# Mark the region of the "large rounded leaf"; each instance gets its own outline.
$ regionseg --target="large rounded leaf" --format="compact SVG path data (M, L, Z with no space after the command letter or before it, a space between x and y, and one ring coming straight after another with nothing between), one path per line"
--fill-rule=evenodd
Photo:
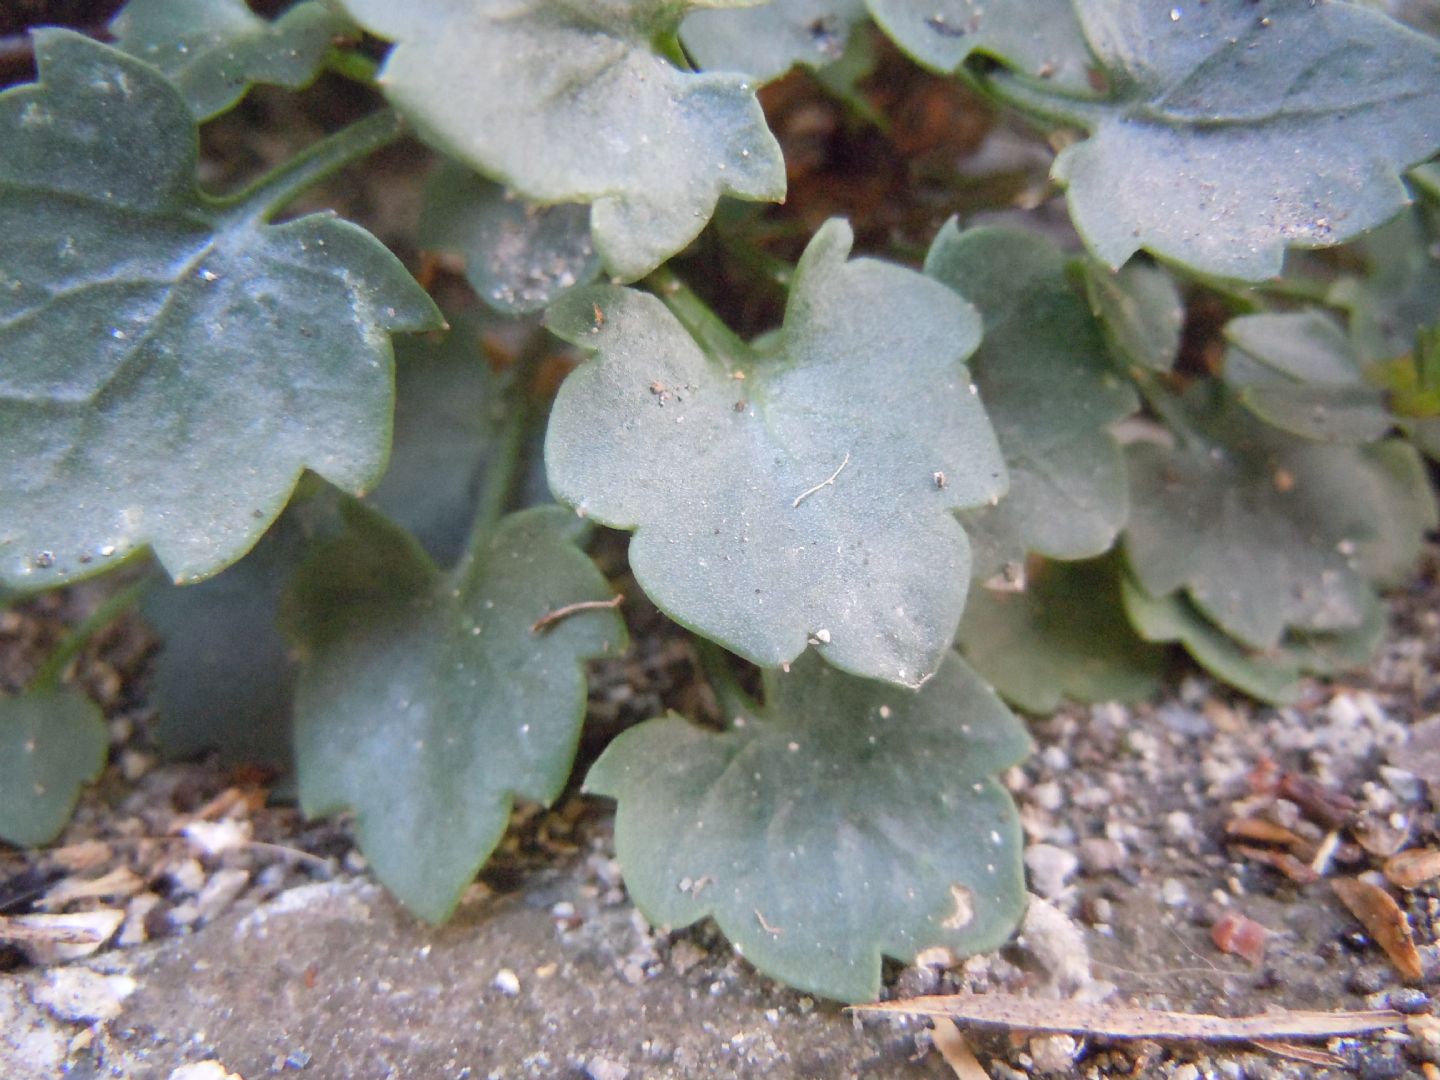
M1162 597L1151 596L1127 577L1121 582L1125 611L1136 631L1148 642L1177 642L1208 672L1252 697L1275 704L1290 704L1300 696L1304 674L1327 675L1362 669L1369 663L1384 634L1384 607L1372 597L1367 606L1363 622L1355 629L1336 634L1290 634L1273 647L1261 651L1244 646L1206 618L1182 592Z
M197 192L195 122L180 95L153 68L66 30L36 34L41 81L0 94L0 231L7 243L0 288L0 581L35 589L97 572L132 549L149 544L174 578L185 581L211 575L247 552L278 514L306 466L352 492L369 487L383 469L389 441L392 369L388 331L436 326L440 315L397 260L365 231L329 216L313 215L273 227L263 221L274 208L263 191L237 203L216 203Z
M117 47L157 67L177 86L199 119L208 119L232 107L253 83L269 83L295 90L307 85L318 73L335 37L351 26L346 20L315 0L296 4L273 24L254 14L243 0L130 0L109 26Z
M1131 701L1145 697L1158 687L1165 665L1164 651L1139 639L1120 608L1120 578L1115 557L1080 562L1032 562L1026 572L1024 590L1000 591L981 588L971 597L959 634L959 647L981 675L1009 702L1032 713L1053 713L1066 698L1084 702Z
M1231 345L1224 360L1224 379L1237 390L1240 401L1265 421L1293 434L1323 442L1355 443L1372 441L1386 435L1396 423L1386 405L1385 392L1363 379L1360 357L1343 331L1324 315L1314 310L1296 313L1248 315L1233 319L1226 325L1225 334Z
M952 287L978 305L986 334L971 363L980 394L995 427L1011 478L1010 492L995 507L969 511L963 517L975 546L974 578L984 581L1033 550L1058 559L1089 558L1109 549L1125 520L1128 503L1123 457L1107 426L1134 411L1138 403L1133 390L1117 376L1090 310L1067 281L1063 255L1054 244L1035 234L1012 228L982 227L962 232L953 220L942 229L926 258L926 273Z
M305 482L282 516L246 557L214 578L191 586L156 585L142 599L144 615L162 635L163 645L155 663L154 693L159 707L158 736L167 753L181 757L214 748L225 761L290 763L296 666L293 651L277 626L281 597L295 570L331 532L339 494ZM428 335L407 337L396 344L397 400L393 449L385 477L366 499L407 532L443 567L457 562L480 499L505 414L519 405L489 368L480 350L480 322L464 314L452 317L452 328L438 343Z
M730 9L702 9L692 12L681 26L681 39L689 55L702 70L740 72L764 83L778 77L799 63L818 68L841 59L853 28L866 17L865 0L773 0L755 7Z
M407 535L362 504L349 503L344 512L346 528L334 541L317 549L302 568L286 601L285 624L302 652L296 709L296 749L301 805L312 816L354 807L360 845L381 880L413 911L432 922L444 919L504 833L515 795L549 803L563 790L577 746L586 697L583 661L625 648L625 627L613 610L583 611L548 628L536 622L564 605L608 598L609 590L597 569L573 544L582 523L555 506L507 516L471 562L444 575Z
M550 325L559 335L599 354L566 379L554 407L545 445L549 479L555 496L605 524L636 531L629 558L640 585L671 617L764 666L793 661L811 642L832 663L856 674L914 686L933 672L952 641L964 602L970 566L968 543L953 511L996 499L1004 489L1004 466L992 431L962 363L980 337L976 313L949 289L912 271L868 259L846 262L852 236L847 225L833 221L818 233L799 264L775 353L734 357L705 352L656 297L616 288L576 291L551 310Z
M540 311L570 287L591 283L601 270L590 232L588 208L575 204L539 206L508 193L501 186L454 162L442 162L427 180L417 240L429 250L455 252L464 258L467 279L485 304L506 315Z
M1055 163L1054 176L1068 186L1070 213L1093 253L1117 268L1140 248L1211 274L1254 280L1279 274L1286 245L1321 247L1341 243L1386 220L1407 205L1401 173L1440 149L1440 45L1357 3L1225 0L1175 5L1129 0L1075 0L1087 37L1109 80L1110 96L1099 104L1042 93L1033 83L1008 82L1012 96L1040 111L1063 115L1089 128L1092 136L1065 149Z
M440 148L539 203L593 202L591 222L596 244L610 270L626 280L644 276L700 233L721 195L774 202L785 195L785 175L779 147L766 125L752 86L741 75L684 73L657 54L656 43L673 36L683 15L694 8L740 6L747 0L479 0L461 4L449 0L342 0L344 8L371 30L396 43L381 73L386 93Z
M796 987L846 1001L872 1000L879 990L881 955L910 960L922 949L942 945L961 955L995 948L1008 936L1023 907L1022 836L1014 804L994 776L1025 757L1030 743L1018 721L959 657L951 655L928 686L914 694L840 673L808 657L785 675L766 673L766 707L735 718L724 733L707 732L675 716L650 721L621 735L590 770L586 789L617 799L616 848L630 894L652 923L678 927L712 915L739 951L762 971Z
M14 697L0 696L0 839L19 845L40 845L54 840L69 819L83 784L96 778L105 764L108 739L102 714L95 704L75 689L35 691Z
M1160 598L1183 588L1207 617L1249 647L1266 650L1278 644L1287 629L1334 633L1362 625L1373 596L1368 579L1388 580L1417 557L1424 532L1436 522L1434 499L1424 479L1423 465L1410 447L1395 440L1362 446L1329 445L1306 441L1265 426L1218 389L1210 398L1201 388L1173 406L1167 417L1184 426L1182 444L1171 450L1147 443L1128 447L1133 503L1125 538L1130 563L1144 592Z
M1071 92L1089 92L1089 70L1095 66L1070 0L866 0L876 20L899 47L924 66L943 73L953 72L973 54L989 56L1032 78L1046 81Z

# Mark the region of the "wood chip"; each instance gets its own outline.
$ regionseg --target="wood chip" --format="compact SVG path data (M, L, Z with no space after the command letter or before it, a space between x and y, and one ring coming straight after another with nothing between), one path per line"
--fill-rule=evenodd
M1411 821L1407 819L1401 828L1395 828L1385 820L1375 815L1366 815L1356 822L1352 831L1363 850L1379 858L1384 859L1394 856L1409 842L1411 831Z
M99 840L88 840L54 849L46 853L47 861L71 873L80 873L110 863L114 857L111 845Z
M1298 883L1309 884L1318 881L1320 877L1311 866L1287 852L1270 849L1256 848L1245 845L1237 845L1236 851L1248 859L1271 866Z
M1259 923L1239 913L1227 913L1215 922L1211 929L1212 942L1224 953L1240 956L1254 966L1258 966L1264 959L1265 943L1269 931Z
M1276 791L1277 795L1294 803L1312 819L1329 829L1337 829L1349 823L1358 807L1355 801L1347 795L1329 788L1312 778L1292 773L1285 773L1280 779Z
M1303 837L1288 828L1261 818L1236 818L1227 822L1225 826L1226 834L1257 843L1269 843L1296 850L1308 852L1313 850L1313 845Z
M38 906L51 911L57 910L76 900L101 898L110 899L124 899L135 895L144 890L145 880L127 867L121 866L98 878L91 879L69 878L62 881L47 891Z
M1386 879L1392 884L1403 889L1414 889L1440 876L1440 851L1431 847L1406 851L1392 856L1385 863L1383 868Z
M1336 894L1382 948L1396 969L1407 982L1419 982L1423 975L1423 966L1412 937L1408 918L1386 891L1375 885L1359 879L1344 878L1332 880L1331 885Z
M0 940L8 939L20 945L34 964L46 965L60 963L90 955L113 936L123 922L124 911L106 908L93 911L64 914L35 914L10 917L0 922Z
M932 1041L946 1063L960 1080L991 1080L970 1048L963 1035L952 1021L945 1017L935 1017L933 1021Z
M100 944L103 940L100 929L75 924L71 921L56 921L38 920L34 916L12 917L0 916L0 941L19 943L40 942L66 944Z
M1057 1032L1122 1039L1161 1039L1224 1042L1327 1038L1404 1026L1406 1018L1396 1011L1278 1011L1247 1017L1229 1017L1060 1000L1044 1000L1008 994L958 994L924 997L850 1007L858 1012L936 1016L1030 1031Z

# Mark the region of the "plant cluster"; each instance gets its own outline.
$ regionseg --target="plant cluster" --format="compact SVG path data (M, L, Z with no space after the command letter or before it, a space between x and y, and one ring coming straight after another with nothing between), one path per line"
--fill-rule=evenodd
M0 582L15 598L107 573L125 583L17 695L0 700L0 836L18 844L49 841L106 755L101 715L62 675L86 633L136 601L167 640L155 686L171 748L261 753L285 716L305 812L354 811L360 845L380 879L419 916L443 920L503 834L515 798L553 801L569 780L586 705L585 662L626 648L626 627L586 546L597 525L628 532L633 578L660 610L694 634L727 720L719 731L670 715L625 730L588 771L587 790L617 799L616 849L637 906L660 925L711 918L762 972L840 1000L873 998L883 955L988 949L1006 939L1024 902L1020 824L997 774L1025 757L1029 740L1002 698L1026 711L1151 693L1173 642L1219 678L1271 703L1293 699L1302 677L1364 665L1384 623L1376 590L1405 581L1437 513L1423 454L1440 459L1440 164L1440 50L1433 11L1324 0L771 0L303 0L269 21L236 0L129 0L104 43L61 29L34 32L38 80L0 93ZM862 125L885 125L859 89L877 49L875 25L909 57L1052 137L1051 203L1069 213L1072 244L1046 215L943 224L920 259L852 257L852 226L828 220L792 268L757 240L764 204L785 198L786 164L756 91L799 64ZM438 153L415 241L458 256L485 311L440 309L396 255L363 229L326 212L283 217L299 194L411 132ZM260 84L300 89L328 69L379 91L386 103L236 192L199 184L199 130ZM780 324L747 341L685 282L682 254L713 220L786 296ZM561 341L583 358L551 397L542 374ZM499 327L515 345L500 371L486 363L480 338ZM763 669L760 699L744 691L726 651Z

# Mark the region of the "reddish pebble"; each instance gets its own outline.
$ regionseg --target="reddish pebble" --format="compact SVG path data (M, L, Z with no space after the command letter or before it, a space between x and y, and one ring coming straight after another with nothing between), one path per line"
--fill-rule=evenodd
M1247 916L1231 913L1220 918L1211 928L1212 941L1222 952L1240 956L1251 964L1258 966L1264 957L1267 929Z

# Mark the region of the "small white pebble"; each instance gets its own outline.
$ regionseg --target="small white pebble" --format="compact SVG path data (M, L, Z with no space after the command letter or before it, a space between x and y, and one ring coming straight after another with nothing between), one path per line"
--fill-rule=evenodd
M492 981L492 986L506 996L513 997L518 995L521 988L518 976L512 969L502 968L497 972Z
M1166 878L1162 883L1161 896L1164 903L1171 907L1181 907L1188 903L1188 894L1184 886L1177 880L1173 878Z

